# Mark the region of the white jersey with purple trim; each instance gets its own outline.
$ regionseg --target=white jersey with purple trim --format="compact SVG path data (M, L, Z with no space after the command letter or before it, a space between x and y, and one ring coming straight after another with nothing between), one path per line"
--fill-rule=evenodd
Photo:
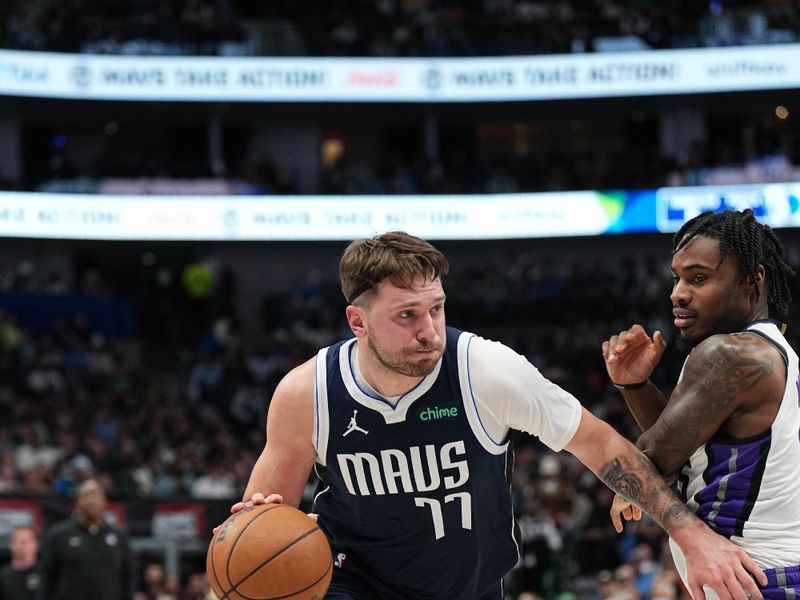
M797 355L773 321L760 321L749 324L744 330L761 336L774 345L786 361L787 376L784 394L776 417L770 428L760 434L744 439L731 439L715 436L698 448L684 466L678 481L679 491L690 508L715 530L746 550L762 568L794 566L800 564L800 425L800 377ZM685 560L676 544L670 541L676 564L685 580Z

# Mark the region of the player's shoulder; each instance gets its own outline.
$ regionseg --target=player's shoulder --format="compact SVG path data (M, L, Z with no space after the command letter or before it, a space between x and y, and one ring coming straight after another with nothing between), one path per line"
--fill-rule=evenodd
M691 352L690 359L710 360L715 362L722 361L727 361L738 356L743 358L767 354L779 358L779 352L774 344L762 335L751 331L741 331L739 332L714 334L700 342Z
M286 396L293 397L304 396L313 397L315 384L316 362L316 358L313 357L290 370L283 378L280 382L275 393L276 397L281 396Z
M492 359L525 359L509 346L503 342L483 337L473 333L463 332L461 336L468 335L470 357L474 356L480 358L486 357Z
M483 379L498 380L504 380L517 374L525 372L535 368L529 360L506 344L502 342L482 337L475 334L470 334L469 342L466 352L466 359L471 373L479 374Z
M311 435L311 421L310 416L313 410L315 391L315 359L311 358L293 369L285 375L278 385L270 401L267 422L268 437L277 435L294 437L298 439L308 439Z
M766 397L774 392L778 394L783 385L786 372L786 364L785 357L774 343L756 333L747 331L733 333L716 334L707 338L697 345L688 356L685 368L689 368L698 374L716 379L718 384L727 378L733 378L741 385L743 381L748 381L752 384L744 387Z

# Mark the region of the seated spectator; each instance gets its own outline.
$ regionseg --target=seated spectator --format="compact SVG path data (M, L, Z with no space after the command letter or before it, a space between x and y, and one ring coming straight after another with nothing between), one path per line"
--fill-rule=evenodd
M235 486L235 479L229 468L220 461L216 461L210 465L209 471L196 479L192 485L191 490L192 497L199 499L228 499L235 500L238 496L238 491Z

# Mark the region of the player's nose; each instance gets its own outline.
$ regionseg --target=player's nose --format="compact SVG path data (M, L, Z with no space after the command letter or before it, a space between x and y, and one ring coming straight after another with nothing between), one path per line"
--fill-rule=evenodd
M420 321L420 326L417 333L417 339L420 341L424 341L428 342L436 338L436 331L433 317L429 314L425 314Z
M689 303L690 296L690 292L688 287L680 278L675 283L669 296L673 306L684 306Z

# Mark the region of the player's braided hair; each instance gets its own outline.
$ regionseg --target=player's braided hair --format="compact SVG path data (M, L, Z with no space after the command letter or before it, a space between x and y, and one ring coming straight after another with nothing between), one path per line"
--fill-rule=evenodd
M759 263L764 266L766 278L767 301L768 305L782 315L786 315L791 299L789 280L796 272L785 262L783 245L769 226L757 222L752 209L748 209L741 211L728 210L716 213L707 211L686 222L674 235L672 249L673 255L686 246L694 237L701 235L718 240L720 248L720 264L729 253L737 260L741 273L747 276L755 290L757 299L760 294L757 282L757 271Z

